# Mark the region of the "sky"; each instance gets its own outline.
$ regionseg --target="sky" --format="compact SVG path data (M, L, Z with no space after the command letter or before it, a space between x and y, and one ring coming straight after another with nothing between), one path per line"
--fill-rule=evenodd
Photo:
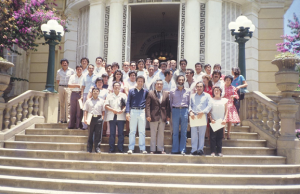
M284 16L284 34L289 35L291 35L290 31L291 31L289 27L287 27L288 23L288 19L291 19L293 22L293 13L296 13L297 16L300 20L300 0L294 0L291 6L290 7L286 12Z

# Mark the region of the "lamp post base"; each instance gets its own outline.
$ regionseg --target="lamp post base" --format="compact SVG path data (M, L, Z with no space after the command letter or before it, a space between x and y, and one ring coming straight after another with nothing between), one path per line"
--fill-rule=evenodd
M53 88L46 88L46 89L42 91L44 92L57 93L59 93Z

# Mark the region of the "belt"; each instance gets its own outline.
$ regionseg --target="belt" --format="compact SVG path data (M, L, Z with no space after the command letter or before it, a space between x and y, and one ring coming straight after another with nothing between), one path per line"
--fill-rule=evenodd
M101 117L103 115L92 115L92 117Z
M64 87L68 87L68 85L58 85Z
M141 110L145 109L146 108L137 107L133 107L130 109Z
M171 107L177 109L182 109L187 108L189 107Z

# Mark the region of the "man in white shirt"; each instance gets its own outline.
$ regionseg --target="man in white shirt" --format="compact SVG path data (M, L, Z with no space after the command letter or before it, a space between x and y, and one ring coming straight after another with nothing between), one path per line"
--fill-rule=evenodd
M176 87L176 84L172 78L173 74L173 72L171 70L167 69L164 74L165 74L165 79L163 81L163 91L165 91L169 93L171 90L176 89L177 85Z
M180 68L175 71L173 75L173 78L176 83L177 83L177 78L179 75L183 75L185 78L186 80L186 74L187 60L185 59L181 59L180 62Z
M222 92L221 97L223 98L225 94L224 81L220 79L222 75L220 71L219 70L215 70L214 72L213 70L212 78L212 82L213 86L217 86L221 88L222 90Z
M68 129L77 129L82 128L82 124L81 122L83 114L82 110L80 108L79 101L78 101L81 97L81 89L80 89L83 76L82 73L82 66L77 66L76 69L76 74L73 74L70 78L68 83L68 87L71 88L72 92L71 91L70 106L70 120L68 125Z
M96 66L94 70L94 74L98 77L101 77L103 73L106 73L105 68L102 67L103 58L101 57L97 57L96 60Z
M115 82L114 84L113 82L113 93L110 93L107 97L105 103L105 107L107 111L107 119L109 122L110 129L109 146L110 146L109 153L111 153L115 152L115 143L116 129L118 126L118 152L123 153L124 136L123 132L126 119L125 113L127 98L126 94L120 92L120 88L121 86L119 82Z
M68 111L67 113L68 107L68 100L69 98L68 91L64 89L68 88L68 83L71 75L72 75L75 73L73 69L69 68L69 61L66 59L62 59L60 62L62 68L57 71L57 74L56 79L58 86L59 99L60 105L60 122L63 123L67 123Z
M85 103L83 108L84 112L84 122L87 126L87 123L88 125L87 118L88 113L92 115L92 117L90 123L90 128L88 138L87 151L91 154L93 149L93 145L94 143L95 152L97 153L101 153L100 147L101 141L101 139L102 125L105 112L104 113L105 109L104 105L105 101L102 99L98 97L99 93L99 89L97 88L93 88L92 91L93 97L90 99Z
M160 66L161 70L157 75L158 79L164 80L165 78L165 77L164 73L167 68L167 63L165 62L161 62Z
M186 72L186 81L184 83L184 88L186 89L190 89L192 94L195 93L195 86L196 82L194 78L193 79L194 74L194 70L192 69L187 69Z
M87 57L83 57L83 59L82 57L80 61L82 68L83 66L83 70L82 73L84 76L88 74L88 69L89 59Z
M113 79L112 66L109 64L107 64L105 68L106 72L108 75L108 85L112 84Z
M148 70L152 62L153 61L149 58L146 58L146 62L145 62L147 73L148 71Z
M153 61L154 71L154 75L155 75L160 72L159 65L159 60L158 59L154 59Z
M171 68L170 69L173 73L173 75L176 70L177 68L176 60L171 60L170 62Z
M206 74L203 72L202 71L202 64L198 62L195 64L195 72L196 70L194 77L194 78L196 81L197 82L203 81L202 80L202 76Z
M148 74L146 82L146 87L149 91L154 90L154 87L153 82L155 82L156 78L156 76L154 74L154 66L152 65L150 65L148 69L149 74Z
M83 103L84 105L87 99L87 96L91 87L95 85L95 83L97 76L95 76L94 72L93 74L94 70L94 65L90 64L89 63L88 68L89 73L87 75L83 75L81 91L81 98L83 101ZM83 124L83 128L84 130L87 129L87 126L84 122Z
M123 80L127 80L129 77L128 72L129 74L130 69L129 68L129 62L124 62L123 65L123 71L122 69L123 76Z

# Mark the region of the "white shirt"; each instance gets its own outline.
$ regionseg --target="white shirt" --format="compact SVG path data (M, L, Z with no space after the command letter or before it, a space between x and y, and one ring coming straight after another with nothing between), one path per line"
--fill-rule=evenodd
M91 77L88 73L87 75L83 75L82 84L80 85L85 86L84 93L86 93L86 95L89 91L91 87L95 85L95 82L97 78L98 77L94 75L96 74L92 74Z
M166 82L164 78L163 83L163 91L168 91L168 92L174 89L176 89L176 87L177 87L175 82L171 77L171 79L168 84L167 80Z
M112 73L110 77L109 75L108 81L108 85L112 83L113 79L113 75Z
M205 72L200 72L198 75L196 71L195 73L194 76L194 80L195 78L196 82L203 81L203 78L202 77L207 74L203 73Z
M102 75L102 74L106 73L105 68L103 67L99 67L98 69L97 65L94 70L94 74L98 77L101 77Z
M145 83L146 87L146 89L150 90L154 90L151 88L150 88L152 84L156 79L156 76L153 74L150 78L148 74L147 79Z
M82 70L82 75L84 75L84 76L88 74L89 73L88 70L88 65L85 70L84 68L83 72Z
M57 72L56 80L59 80L59 85L67 85L71 76L71 75L75 74L75 71L72 69L68 67L68 68L65 72L61 67Z
M122 97L125 101L125 103L127 102L127 98L126 94L119 92L119 94L117 95L113 92L108 95L106 101L105 100L105 105L107 105L112 108L116 110L121 111L121 99ZM114 116L114 113L112 111L108 111L107 109L107 121L113 120ZM125 112L121 114L117 114L117 120L120 120L125 121L126 119Z
M145 72L145 68L143 71L139 71L138 69L137 73L137 76L143 76L145 78L145 82L146 84L147 75L146 70Z
M215 120L217 120L221 118L223 121L225 114L225 105L228 101L229 100L225 98L221 98L221 100L219 100L211 99L212 108L211 111L212 118Z
M220 80L217 81L219 82L214 83L212 79L212 82L213 86L217 86L221 88L222 89L222 93L221 97L224 97L225 93L224 81Z
M156 75L158 79L160 79L164 80L165 78L165 76L163 72L161 71Z
M127 80L129 77L128 73L129 73L130 70L129 69L127 73L123 70L122 69L123 76L123 80Z
M128 79L125 83L125 88L129 88L127 89L129 90L136 87L136 81L132 82L133 81L130 81L129 77Z
M162 70L158 69L154 72L154 76L155 75L161 71Z
M73 74L75 75L71 75L68 83L69 85L72 84L79 84L81 85L83 77L83 75L82 75L79 77L78 78L77 74ZM71 88L72 91L81 91L81 88Z
M105 100L108 94L108 90L104 88L102 88L99 93L98 97L104 100ZM92 93L92 88L88 91Z
M104 104L105 102L104 100L98 97L99 98L95 99L92 97L92 98L87 100L84 105L83 110L94 115L102 115L102 112L106 111L105 110Z
M108 85L108 89L109 91L113 91L113 83L117 82L115 81L111 81L113 82L109 82ZM121 86L120 88L120 92L124 92L125 85L124 82L119 82Z
M184 82L184 88L186 89L190 89L191 90L191 94L192 94L196 93L195 88L197 82L196 82L194 78L193 77L193 81L191 85L190 86L187 80Z

